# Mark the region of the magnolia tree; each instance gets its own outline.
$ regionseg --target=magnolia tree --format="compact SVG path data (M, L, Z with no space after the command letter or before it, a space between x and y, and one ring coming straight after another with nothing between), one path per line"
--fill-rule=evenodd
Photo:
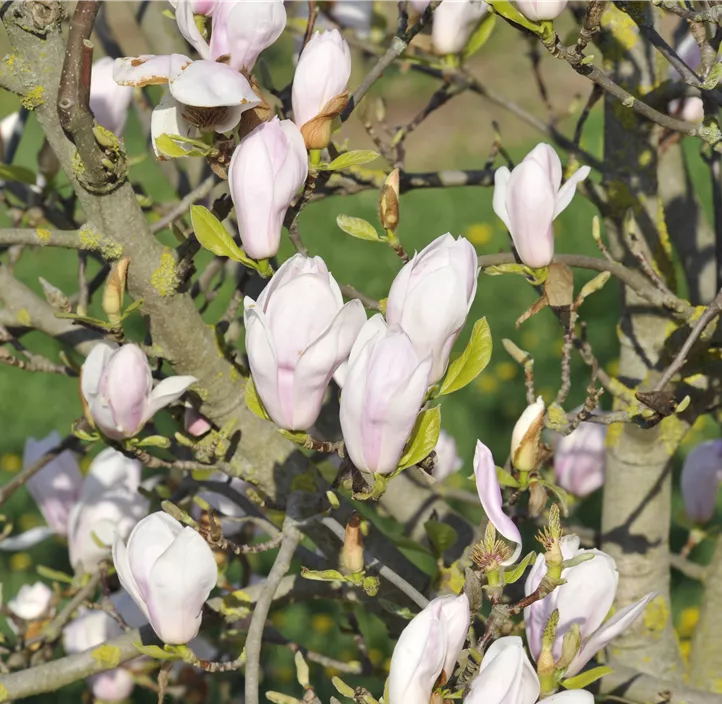
M417 1L394 4L187 0L141 4L136 21L156 54L126 57L99 1L14 0L0 10L12 52L0 63L0 84L21 98L23 110L3 122L2 198L16 227L0 230L1 362L27 371L77 377L82 408L73 426L26 444L23 469L0 490L0 506L17 492L30 492L47 524L22 533L6 519L0 550L19 551L55 535L66 541L71 574L46 569L2 606L10 630L0 649L0 701L20 700L84 680L96 701L129 701L143 688L183 701L307 702L342 701L390 704L592 702L593 693L631 702L717 703L722 665L722 541L708 567L669 551L673 461L689 427L721 405L716 326L722 303L722 207L719 67L722 9L716 2ZM540 143L515 165L496 141L488 164L480 170L413 174L405 168L405 138L431 114L462 93L473 93L510 111L539 131ZM465 63L503 25L537 56L546 51L590 84L573 136L482 85ZM475 380L490 360L493 338L525 370L527 408L508 432L508 456L493 457L479 425L469 490L443 491L444 481L461 467L454 440L441 429L445 398ZM401 261L382 301L337 282L322 256L304 245L298 216L310 202L365 191L378 191L379 223L343 214L337 225L352 236L389 245ZM532 357L511 340L496 340L485 319L467 321L480 275L511 275L540 296L531 310L510 310L518 325L548 305L549 337L563 341L557 397L536 396ZM403 244L403 192L475 184L510 234L506 252L482 252L438 221L438 236L413 254ZM439 89L408 125L363 122L377 151L354 149L335 134L342 123L355 119L367 93L395 63L436 79ZM359 651L350 659L286 640L268 624L269 612L309 599L338 603ZM695 541L713 516L722 463L720 440L699 445L687 458L679 486ZM601 369L586 333L580 306L604 285L621 287L618 375ZM130 183L122 130L136 103L151 152L178 198L156 205ZM30 247L77 249L80 289L69 293L41 279L45 301L13 275L20 253ZM705 589L688 663L683 660L671 621L670 568L704 581ZM595 238L598 257L555 253L554 220L576 198L589 198L599 213L578 236ZM714 207L714 225L705 222L680 147L683 134L709 165ZM263 672L269 644L281 642L294 651L298 685L287 695ZM385 622L392 655L388 669L372 661L354 611L360 607ZM291 84L279 89L261 55L287 32L295 42ZM42 128L37 172L13 164L18 138L28 118ZM579 147L586 120L600 99L604 108L603 160ZM573 499L604 491L600 529L579 528ZM220 276L229 271L233 289L227 309L209 325L203 315ZM57 339L61 352L44 357L30 331ZM572 379L571 359L579 353L590 375ZM580 408L564 407L574 386L586 396ZM433 556L434 569L420 569L413 550ZM287 236L297 253L283 261L276 255ZM356 60L372 67L360 81L350 79ZM583 287L574 286L577 268L595 272ZM88 259L101 263L99 276L86 276ZM686 287L675 284L671 263L684 273ZM471 333L465 349L453 345L465 329ZM93 63L94 42L110 55ZM92 458L87 473L79 469L80 454ZM560 21L574 30L560 39Z

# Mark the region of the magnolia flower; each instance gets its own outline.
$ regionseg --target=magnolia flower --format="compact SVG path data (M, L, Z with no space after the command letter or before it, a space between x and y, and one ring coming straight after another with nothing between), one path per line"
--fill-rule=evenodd
M583 422L569 435L560 437L556 445L554 453L554 467L557 484L570 493L580 497L588 496L604 484L606 450L605 446L606 438L606 426L588 422Z
M194 437L200 437L209 431L212 427L212 426L208 419L191 406L187 405L184 414L184 428L187 433Z
M16 596L7 602L7 607L15 616L26 621L30 621L39 619L47 615L50 609L51 601L53 594L52 590L45 584L39 581L31 586L26 584L21 586Z
M568 0L516 0L516 5L520 12L528 19L534 21L553 20L560 16L566 8Z
M119 136L123 133L133 92L132 88L116 84L113 79L113 70L114 60L109 57L103 57L93 64L91 76L89 104L96 121L105 128Z
M464 324L475 295L477 286L478 265L476 253L470 242L462 237L455 239L448 233L436 239L404 265L392 284L387 301L386 316L389 325L399 325L410 338L420 359L433 354L433 366L429 381L430 385L439 380L446 371L452 347Z
M75 570L92 571L100 561L108 557L115 533L126 537L136 522L146 514L148 509L148 500L138 492L141 478L141 463L129 458L111 448L107 448L94 459L83 484L80 498L70 513L68 537L70 561Z
M137 345L127 344L120 347L114 343L102 341L95 345L83 364L81 374L81 393L93 422L108 438L119 439L135 436L153 416L156 412L177 400L197 379L191 376L175 376L164 379L154 387L149 364L145 355Z
M113 546L113 559L121 584L132 597L160 639L169 644L186 644L196 636L200 628L202 608L217 579L217 566L211 549L199 533L189 527L184 527L176 520L161 511L142 519L131 532L126 545L118 533Z
M460 469L463 465L463 460L458 456L456 441L451 435L442 429L440 432L439 438L434 449L436 453L436 461L431 475L438 481L442 481L446 478Z
M377 315L367 322L351 352L340 405L340 423L348 455L357 468L374 473L387 474L395 471L428 389L432 358L419 356L407 334L398 327L387 327L381 315Z
M116 59L113 74L114 80L122 86L168 85L168 91L153 112L151 123L151 134L156 154L161 156L155 142L161 134L176 134L186 137L194 136L198 130L204 131L227 132L235 128L243 112L259 105L262 101L254 92L248 80L232 66L205 59L194 61L183 55L173 54L169 56L144 55Z
M26 486L44 518L47 525L32 528L16 536L6 538L0 542L0 550L5 551L25 550L36 545L54 534L63 536L67 534L69 513L79 497L83 479L75 457L71 451L67 450L61 453L28 479ZM27 470L47 453L60 445L61 439L58 432L54 431L41 441L31 437L26 440L23 458L23 470Z
M216 6L220 2L225 2L225 0L189 0L188 3L193 14L208 16L212 16ZM170 4L176 9L180 3L184 2L184 0L169 0Z
M535 402L526 408L516 423L512 432L511 447L511 458L513 466L520 471L532 471L537 468L538 462L539 447L545 412L545 405L540 395Z
M343 27L356 30L357 36L363 37L371 30L374 3L367 0L336 0L332 3L329 13L333 20Z
M702 443L694 448L687 456L684 463L681 476L680 486L686 515L693 521L699 523L705 523L711 520L715 512L719 484L722 480L722 440L715 440Z
M566 677L577 675L592 657L633 623L643 612L656 593L650 593L639 601L622 609L605 622L614 600L618 581L618 574L614 560L607 554L597 549L587 550L579 549L579 537L571 535L562 537L561 542L562 555L565 561L583 555L593 555L593 558L562 570L561 576L565 583L555 588L547 598L535 602L524 610L524 615L527 638L532 655L537 660L541 652L542 634L549 618L556 608L559 612L559 619L552 651L555 661L561 656L563 637L575 623L579 626L582 640L581 648L566 669ZM525 594L529 595L538 587L547 570L544 554L539 554L525 582Z
M305 182L308 172L308 157L302 135L294 123L274 117L271 121L262 123L245 137L233 153L228 172L229 188L237 213L240 236L246 253L254 259L265 259L276 255L279 249L284 216L296 193Z
M540 694L540 685L537 675L524 650L521 638L517 636L506 636L498 639L491 644L485 653L477 675L472 682L468 693L464 700L464 704L535 704Z
M488 5L482 0L443 0L434 13L432 28L432 40L434 48L439 54L457 54L463 51L474 31L482 19L489 11Z
M256 301L247 296L244 300L244 319L246 327L246 348L254 383L269 416L279 427L291 430L308 430L318 418L326 389L336 369L348 356L355 339L365 320L365 314L361 302L354 300L344 305L340 289L320 257L309 258L296 254L281 266Z
M444 683L453 673L456 662L465 642L470 622L470 609L467 597L462 593L459 597L443 596L432 600L404 629L400 635L392 656L388 682L389 704L429 704L433 688L439 676Z
M226 55L230 57L230 65L240 71L251 72L260 53L274 43L281 35L286 25L287 16L282 0L265 0L261 2L250 2L246 0L235 1L224 0L217 3L216 9L213 14L211 40L208 48L210 56L203 57L217 59Z
M516 545L514 552L511 556L498 562L502 565L509 565L515 563L521 553L522 543L520 532L512 520L502 510L502 495L496 472L496 466L491 451L481 441L477 439L474 461L474 472L477 489L482 506L487 517L498 533Z
M550 144L538 144L511 173L505 165L496 170L493 200L494 211L508 228L517 251L523 263L532 268L540 268L550 264L554 254L553 220L571 203L577 184L588 176L591 167L581 166L561 187L562 167L558 156Z
M308 149L322 149L328 145L331 135L332 120L344 110L348 101L347 84L350 78L351 66L350 48L336 29L322 33L316 32L305 47L299 59L294 76L292 90L292 102L294 121L301 131Z
M78 616L63 629L63 645L67 654L71 655L91 649L121 635L123 631L118 623L108 614L102 611L90 611L83 609ZM109 702L126 700L130 695L134 687L133 675L126 669L121 667L100 673L87 679L96 700ZM121 618L131 627L138 627L144 623L144 619L125 592L119 592L110 597Z
M224 536L229 538L240 532L244 525L237 520L246 514L233 499L231 492L244 496L248 484L242 480L234 477L230 478L222 472L216 471L206 480L225 485L229 491L225 494L211 490L200 491L196 496L209 504L216 513L216 517ZM197 520L201 519L201 507L194 502L191 508L191 516Z

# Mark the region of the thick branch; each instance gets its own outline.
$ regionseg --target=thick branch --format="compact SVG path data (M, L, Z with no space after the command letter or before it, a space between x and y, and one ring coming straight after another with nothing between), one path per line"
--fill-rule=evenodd
M0 245L12 245L45 246L79 250L94 251L104 254L106 258L114 258L109 255L122 251L118 244L105 237L96 235L88 230L49 230L41 228L32 229L28 228L6 228L0 230Z

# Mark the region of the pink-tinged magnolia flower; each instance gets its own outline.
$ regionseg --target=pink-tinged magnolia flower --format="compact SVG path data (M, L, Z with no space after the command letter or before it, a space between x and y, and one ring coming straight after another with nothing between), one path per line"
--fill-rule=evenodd
M184 414L184 427L187 433L195 437L199 437L211 430L212 426L208 419L192 407L190 405L186 407Z
M406 627L400 635L392 656L388 682L389 704L429 704L433 688L440 674L444 682L452 675L457 660L465 642L470 622L470 609L467 597L463 593L459 596L442 596L431 601Z
M515 563L521 553L522 541L520 533L513 521L504 512L502 506L502 495L496 472L496 466L491 451L481 441L477 439L474 461L474 473L478 494L485 513L497 532L507 539L515 544L515 550L511 557L501 562L502 565L509 565Z
M42 618L48 614L50 607L53 593L51 589L43 583L39 581L32 585L22 585L16 596L7 603L8 609L16 616L21 619L28 621L36 620Z
M520 471L532 471L537 468L540 442L545 412L545 405L540 395L536 401L528 406L518 420L512 432L511 445L511 458L513 466Z
M119 624L108 614L102 611L89 611L82 608L78 617L69 623L63 630L63 646L68 655L76 654L104 644L108 641L120 636L123 632ZM96 700L112 702L126 700L130 695L134 687L133 675L123 667L99 673L87 679ZM119 592L110 597L121 618L131 627L138 627L144 623L145 619L125 593Z
M188 4L193 14L197 15L212 16L217 5L226 0L189 0ZM176 9L185 0L169 0L170 4Z
M560 16L566 8L568 0L516 0L516 5L520 12L528 19L534 21L553 20Z
M470 242L462 237L456 239L448 233L436 239L404 265L392 284L387 301L386 318L390 326L399 325L410 338L419 357L433 356L433 366L429 381L432 385L441 378L446 371L452 347L464 324L475 295L477 286L478 264L476 252Z
M236 69L251 72L260 53L274 43L281 35L286 25L287 16L282 0L265 0L261 2L251 2L247 0L233 1L224 0L219 2L213 15L211 39L209 47L210 58L217 59L223 56L230 56L230 66Z
M495 185L493 197L493 210L508 228L517 251L523 263L532 268L540 268L550 264L554 254L554 242L553 221L571 202L578 184L588 176L591 167L582 166L561 186L562 167L559 157L549 144L538 144L511 173L506 166L499 167L495 174Z
M457 54L463 51L472 34L482 19L490 11L487 3L482 0L443 0L433 14L432 35L432 42L437 54Z
M246 328L246 349L255 386L269 416L279 427L291 430L308 430L318 418L326 389L336 369L348 356L355 339L365 320L365 313L361 302L354 300L344 305L340 288L320 257L309 258L296 254L281 266L256 301L247 296L244 300L244 317Z
M255 259L265 259L276 255L279 249L283 222L287 210L299 188L304 184L308 173L308 157L303 138L293 121L274 118L270 121L262 123L245 137L233 153L228 172L229 188L237 214L240 235L246 254Z
M113 70L114 60L109 57L103 57L93 64L91 76L89 105L97 122L105 128L120 137L123 133L133 92L131 87L118 85L113 79Z
M701 97L692 96L674 100L669 103L669 112L680 119L694 123L701 123L704 119L704 106ZM701 64L701 54L699 46L693 36L690 34L685 37L676 50L677 54L687 66L696 72ZM682 81L682 75L670 64L668 78L673 81Z
M535 704L540 694L540 685L537 675L524 650L521 638L517 636L504 636L493 642L484 655L478 674L472 682L468 693L464 700L464 704Z
M719 484L722 480L722 440L715 440L702 443L694 448L686 457L682 471L680 484L685 512L690 519L698 523L705 523L711 520L715 512Z
M122 86L168 85L168 91L153 112L151 123L151 134L156 155L160 155L156 145L157 138L163 134L177 134L187 137L194 136L198 130L204 131L227 132L237 127L243 112L260 104L261 100L254 92L248 80L239 72L229 65L205 59L193 61L182 54L159 55L146 55L116 59L113 72L114 81Z
M620 610L609 620L605 620L614 601L618 580L618 574L614 560L607 554L597 549L585 550L579 548L578 536L571 535L561 538L562 555L565 561L581 555L593 555L593 558L563 570L561 576L565 583L553 590L550 595L526 608L524 614L527 639L533 656L536 660L541 652L542 636L549 617L556 608L559 612L559 620L552 652L555 660L561 657L563 637L575 623L579 626L582 639L581 648L566 670L566 676L577 675L592 657L633 623L643 612L656 593L650 593L639 601ZM528 596L538 587L547 571L544 555L540 553L525 583L525 592Z
M331 135L332 119L343 111L348 101L347 84L350 78L351 66L350 49L338 30L316 32L303 50L298 62L294 76L292 90L292 101L294 122L300 129L308 149L321 149L328 145Z
M557 484L564 489L574 495L581 497L591 494L603 485L605 474L606 446L606 426L588 422L582 422L577 429L568 435L560 437L556 445L554 453L554 467Z
M126 537L134 526L148 511L148 500L138 492L141 478L141 463L129 458L111 448L107 448L94 459L84 482L79 500L70 513L68 534L70 562L76 570L93 571L100 561L108 557L115 534Z
M202 608L217 580L217 566L211 549L202 537L191 528L182 526L177 520L162 512L157 512L141 520L131 532L126 545L118 534L113 545L113 560L121 583L147 618L158 637L168 644L185 644L194 639L200 629Z
M542 700L545 704L594 704L595 699L592 693L583 689L578 689L576 690L572 690L562 691L550 696L546 697Z
M395 471L422 405L428 386L432 360L431 356L422 359L415 350L409 336L398 327L387 327L379 314L367 322L352 350L344 383L340 406L340 423L348 455L357 468L374 473L387 474Z
M448 433L442 429L435 447L436 459L432 475L437 481L442 481L446 478L460 469L463 465L463 461L459 456L455 439Z
M82 366L81 379L81 392L94 423L108 437L114 439L128 438L137 434L156 412L179 399L197 379L191 376L175 376L164 379L154 387L149 364L145 355L137 345L127 344L120 347L116 344L102 341L95 345Z

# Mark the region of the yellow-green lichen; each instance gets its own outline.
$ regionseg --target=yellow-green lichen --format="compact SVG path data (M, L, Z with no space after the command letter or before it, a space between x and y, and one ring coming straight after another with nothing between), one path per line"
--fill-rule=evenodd
M666 601L662 596L658 595L646 606L643 616L643 620L645 628L652 633L659 634L665 629L670 616L670 611Z
M30 315L27 309L23 307L23 308L19 309L16 315L17 321L23 326L27 327L31 326L32 320Z
M27 110L33 110L43 104L44 86L39 85L30 90L21 97L21 103Z
M158 268L154 271L151 277L151 284L160 296L165 297L173 295L176 291L179 284L176 259L172 250L168 247L164 248Z
M1 684L0 685L0 702L3 702L8 700L8 693L6 688Z
M605 62L609 61L613 62L622 58L627 52L633 48L639 39L639 34L638 29L631 17L617 8L616 6L610 4L601 19L601 26L609 32L612 38L609 43L609 47L605 53Z
M13 67L16 61L17 57L15 54L9 54L4 59L5 63L9 68Z
M81 249L95 251L99 252L106 261L110 261L118 259L123 255L123 246L98 232L88 225L84 225L79 231Z
M47 244L51 236L50 230L42 228L37 228L35 232L37 238L43 245Z
M689 427L678 416L673 414L665 418L660 424L660 439L663 444L666 451L670 457L675 454Z

